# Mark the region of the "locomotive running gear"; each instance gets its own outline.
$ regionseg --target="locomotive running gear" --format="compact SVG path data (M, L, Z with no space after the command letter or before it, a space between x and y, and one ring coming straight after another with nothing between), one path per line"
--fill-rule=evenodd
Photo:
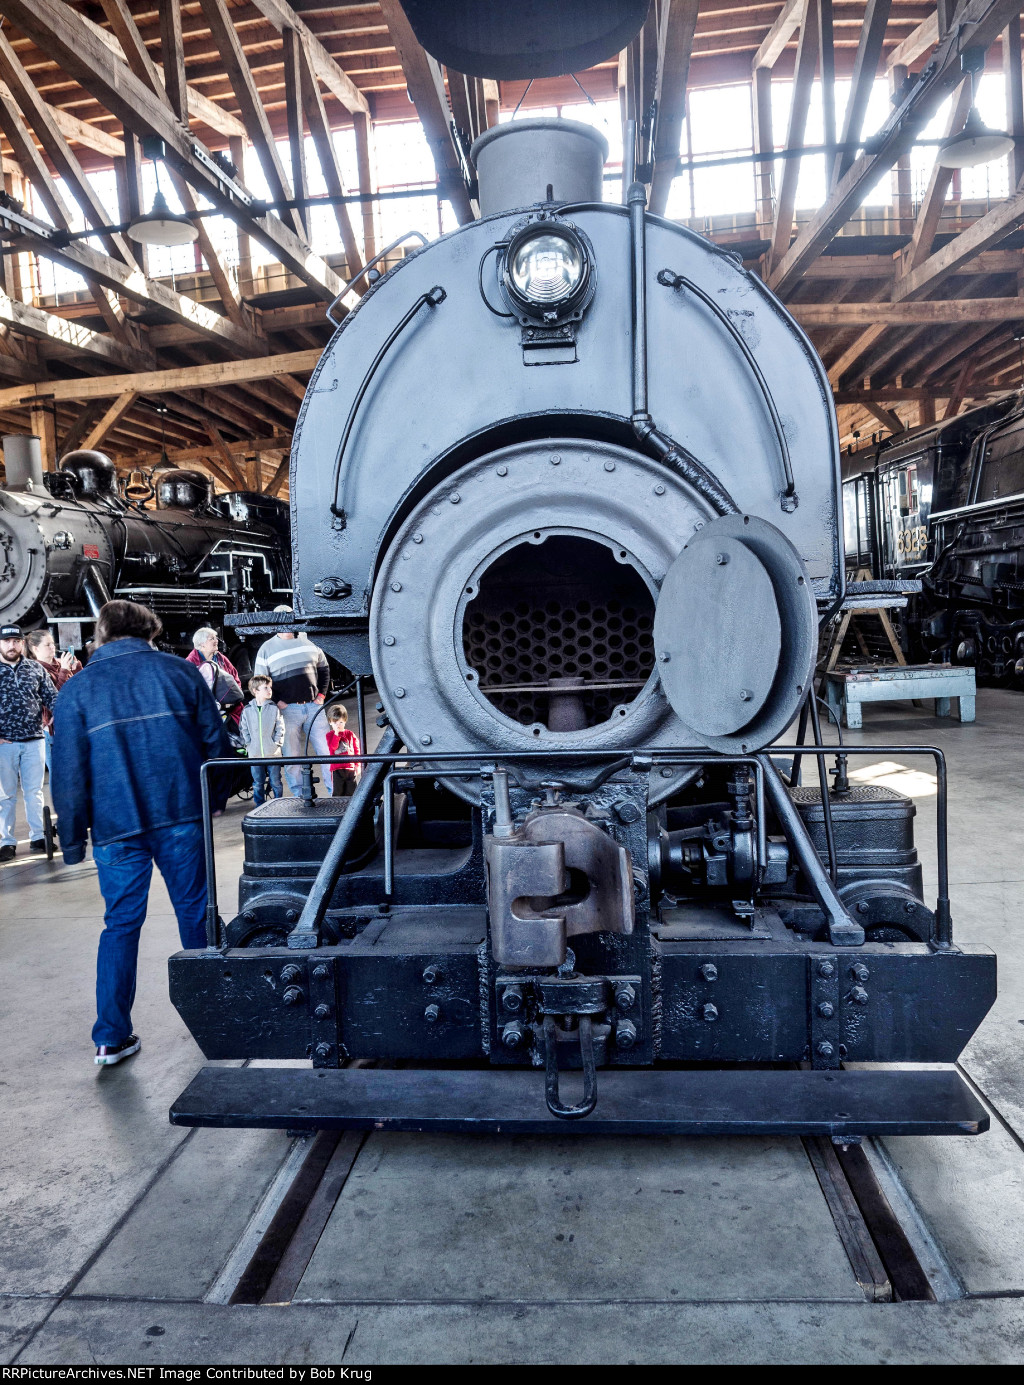
M68 683L56 703L53 794L65 864L81 862L89 829L95 847L202 819L199 768L204 760L231 754L219 712L197 670L179 657L154 650L147 641L129 636L99 647L81 673Z
M96 1045L118 1045L121 1036L132 1029L131 1010L135 994L139 937L145 919L154 861L163 877L176 916L181 944L186 950L206 947L205 910L207 895L202 826L199 822L187 822L94 847L93 855L105 905L104 930L99 939L96 984L97 1019L91 1035Z
M22 657L12 664L0 659L0 741L21 742L42 738L44 709L52 711L58 693L44 667L32 659Z
M319 695L326 696L329 690L330 680L329 668L325 654L302 633L291 639L275 636L264 642L257 654L253 673L272 677L275 701L291 704L306 704Z
M118 1045L102 1045L96 1048L95 1064L101 1066L114 1065L140 1051L141 1042L137 1035L132 1034L128 1038Z
M0 744L0 845L14 845L16 841L14 830L16 798L19 780L24 800L30 840L34 841L44 837L43 816L43 782L45 766L45 749L43 739L39 738Z

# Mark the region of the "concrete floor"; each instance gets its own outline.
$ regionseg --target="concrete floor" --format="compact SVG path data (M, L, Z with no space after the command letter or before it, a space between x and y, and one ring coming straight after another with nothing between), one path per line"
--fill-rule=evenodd
M596 1139L587 1141L373 1134L367 1139L291 1304L271 1307L222 1307L222 1273L293 1149L284 1132L183 1131L168 1126L166 1109L203 1060L166 998L165 958L177 945L173 915L158 879L143 937L135 1021L144 1049L132 1062L104 1072L92 1065L93 964L102 911L91 861L71 869L22 855L0 870L0 1003L6 1056L0 1090L5 1136L0 1182L0 1360L22 1364L278 1362L359 1365L394 1362L1011 1362L1024 1358L1024 1090L1020 1064L1024 1001L1022 777L1024 699L1009 692L983 691L973 726L938 720L907 705L871 707L852 743L933 741L949 756L954 927L961 941L992 946L1000 956L1000 998L962 1062L995 1114L990 1133L977 1139L890 1140L877 1154L908 1199L902 1213L943 1302L880 1305L864 1302L800 1142L780 1139ZM882 756L871 773L919 794L918 846L931 867L934 797L928 762ZM219 876L229 905L241 861L238 801L217 824Z

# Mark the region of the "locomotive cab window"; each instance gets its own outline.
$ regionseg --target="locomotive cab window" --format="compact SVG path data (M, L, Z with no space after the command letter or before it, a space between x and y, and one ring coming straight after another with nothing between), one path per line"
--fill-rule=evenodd
M983 502L1024 494L1024 426L1018 426L992 437L986 448L976 501Z
M900 471L898 481L899 510L901 515L907 516L916 513L919 508L919 492L916 466L910 466Z

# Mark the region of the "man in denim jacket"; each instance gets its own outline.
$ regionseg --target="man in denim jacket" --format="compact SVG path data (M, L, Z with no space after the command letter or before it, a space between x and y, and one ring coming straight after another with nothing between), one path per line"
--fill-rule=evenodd
M132 1030L131 1010L135 992L139 935L145 918L154 861L162 874L176 915L183 949L205 947L206 880L199 768L204 760L231 753L217 706L198 671L187 662L152 647L163 626L149 608L120 600L106 603L97 618L95 651L84 669L68 684L55 704L53 795L64 862L70 866L83 861L88 830L106 909L97 962L97 1020L93 1030L97 1065L111 1065L139 1051L141 1044Z

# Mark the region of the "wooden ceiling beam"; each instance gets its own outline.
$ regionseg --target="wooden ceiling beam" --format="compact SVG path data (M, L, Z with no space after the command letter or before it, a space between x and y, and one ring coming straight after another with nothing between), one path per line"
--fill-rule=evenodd
M264 493L271 497L276 496L282 485L289 478L290 460L290 454L286 452L265 488Z
M41 152L37 148L31 132L25 124L17 102L9 88L4 86L0 93L0 126L12 148L21 170L58 230L70 230L72 212L52 177ZM124 315L119 303L112 295L93 279L87 279L87 285L96 307L111 330L122 340L127 335L123 331ZM143 363L141 356L136 363L141 369Z
M796 33L800 25L803 0L784 0L781 11L754 55L752 66L753 70L764 67L769 69L773 68L784 50Z
M803 145L818 54L818 38L819 32L817 0L803 0L800 16L800 31L785 148L796 149ZM802 158L792 158L785 161L782 173L771 236L769 263L773 267L779 264L789 248L794 222L797 187L802 163Z
M368 115L357 114L352 118L356 144L359 191L363 194L371 193L376 186L374 137L372 121ZM376 255L376 235L373 203L364 200L361 204L364 258L368 261Z
M126 390L114 400L99 420L92 426L81 445L84 449L97 448L106 436L133 406L138 398L138 392L134 390Z
M1024 189L1020 189L1005 200L995 205L990 211L912 270L901 277L894 286L893 299L897 302L927 293L932 293L954 273L961 271L977 254L990 249L1024 221Z
M84 357L88 357L122 369L136 370L140 361L151 364L152 356L122 342L108 333L99 333L0 292L0 322L24 334Z
M184 42L182 22L181 0L161 0L158 6L161 65L166 98L172 110L187 124L188 120L188 86L184 58Z
M241 121L205 96L190 85L187 89L188 114L191 120L204 124L218 133L229 137L246 133ZM123 61L124 55L114 34L84 15L79 15L83 25L87 26L94 40L106 48L113 56Z
M866 389L848 389L835 391L833 397L837 406L867 405L873 403L917 402L935 397L935 391L932 387L882 386Z
M908 35L892 49L886 59L887 69L900 65L910 67L939 43L939 25L937 7Z
M805 329L866 327L878 323L887 329L910 328L941 324L970 324L984 322L1000 323L1024 320L1024 298L1008 297L1004 298L952 298L939 301L816 303L790 303L787 309Z
M19 247L30 250L96 280L116 293L148 308L157 309L190 328L200 337L204 337L237 354L256 355L267 350L267 343L251 330L237 324L187 295L179 293L159 280L151 279L94 249L81 239L62 246L41 235L25 235L18 241Z
M124 144L122 140L109 134L96 125L80 119L68 111L51 105L48 109L56 127L69 143L77 143L110 159L124 157Z
M475 211L463 178L461 163L456 146L440 67L436 60L421 47L398 0L381 0L381 9L400 59L409 95L414 104L432 152L439 181L440 194L450 201L460 225L475 219Z
M231 456L242 455L253 452L270 453L289 449L291 442L291 435L287 433L276 433L261 437L250 437L237 441L224 441L224 445ZM210 454L211 449L210 445L197 444L186 448L167 449L168 460L176 464L195 461ZM159 451L151 454L135 457L132 463L143 466L152 465L162 459Z
M828 378L834 389L838 385L842 377L886 331L885 327L876 323L862 331L853 342L846 347L828 368Z
M867 0L842 129L841 144L851 147L860 141L863 124L878 68L891 9L891 0ZM835 157L827 183L831 190L852 166L855 155L850 147Z
M286 115L292 186L297 200L300 204L296 211L304 235L309 239L309 209L303 203L309 194L305 150L305 125L302 98L302 41L295 29L284 29L282 36L286 102Z
M364 95L296 11L283 0L250 0L279 32L289 29L300 35L303 40L310 65L316 77L349 112L369 114L369 107Z
M690 59L698 16L699 0L663 0L667 13L664 42L661 50L656 95L656 116L653 153L654 163L649 205L653 214L664 215L671 184L678 172L681 138L686 109L686 94Z
M769 276L769 288L784 297L794 288L807 264L816 258L859 206L865 192L911 148L917 133L962 79L959 57L964 47L979 46L987 49L1019 7L1019 0L965 0L955 28L940 42L933 61L872 141L871 152L864 151L799 234L782 260Z
M903 276L920 266L930 256L948 190L953 178L953 171L936 163L932 169L924 196L920 204L910 243L904 252L902 271ZM972 84L969 78L963 81L953 101L945 131L947 139L962 129L973 100Z
M875 256L851 255L838 255L822 257L807 268L802 281L856 279L871 280L891 280L899 277L900 269L899 261L887 253ZM957 270L960 275L1016 274L1024 270L1024 250L1010 249L983 252Z
M60 400L84 400L90 398L113 397L132 387L145 394L230 385L287 374L302 373L313 370L322 352L318 349L245 360L235 360L70 381L48 381L26 389L16 388L0 391L0 409L30 402L37 398ZM74 325L57 319L64 326Z
M301 112L305 117L329 195L339 199L345 194L340 164L316 75L303 41L296 35L294 39ZM346 276L350 281L361 270L362 265L348 208L344 201L335 201L333 208L346 256ZM347 306L352 306L358 299L358 295L353 294Z
M51 109L41 97L6 36L0 32L0 75L10 89L24 119L32 128L58 174L64 181L89 224L98 228L111 225L110 213L97 197L77 158L51 115ZM100 236L109 253L119 258L132 268L137 266L136 257L124 237L116 232Z
M958 375L943 415L943 421L954 417L958 414L963 403L974 372L974 362L971 358L964 363Z
M100 0L130 68L158 99L165 101L177 118L187 125L187 114L184 103L185 85L182 80L183 67L180 52L174 55L170 78L162 74L150 57L133 17L124 0ZM246 332L255 335L252 322L246 314L238 287L230 275L209 235L203 218L197 218L194 223L197 231L199 248L226 312L231 321ZM190 187L180 173L170 169L170 176L186 215L193 214L199 209ZM167 21L173 33L173 12ZM177 8L177 0L167 8L172 12Z
M76 412L63 436L62 442L57 450L58 459L69 452L78 449L93 426L104 413L104 400L95 400L88 403Z
M294 196L277 151L276 141L258 90L225 0L200 0L203 12L214 36L233 89L248 136L255 149L269 189L271 201L286 202ZM295 209L285 209L280 212L281 219L300 237L305 236L302 220Z
M61 0L3 0L5 14L17 27L135 133L157 135L166 144L168 162L222 211L268 248L282 264L325 299L335 297L341 286L336 275L280 218L249 206L244 191L221 171L207 150L184 128L164 102L160 100L94 34L82 17Z
M0 354L0 378L7 380L17 380L26 384L38 382L46 378L47 369L45 363L37 363L29 360L23 356L11 354L3 350Z
M234 478L239 488L245 489L245 479L241 470L237 465L233 456L218 428L214 422L210 421L206 425L209 436L228 474Z
M887 428L892 435L897 435L907 430L905 425L898 415L892 410L876 402L870 401L865 401L865 407L870 414Z

